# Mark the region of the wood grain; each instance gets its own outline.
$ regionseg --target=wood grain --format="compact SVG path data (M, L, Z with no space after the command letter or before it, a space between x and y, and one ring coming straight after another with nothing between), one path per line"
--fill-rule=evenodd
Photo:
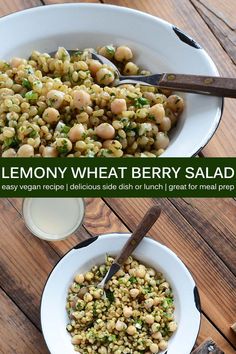
M99 0L44 0L42 1L46 4L45 5L55 4L64 3L83 3L81 2L86 3L99 3Z
M208 353L215 354L224 354L224 353L214 342L210 337L209 339L207 339L197 348L191 353L194 354L210 354Z
M177 199L171 199L171 201L179 211L190 224L204 239L214 251L224 262L232 272L236 275L236 225L236 201L233 199L224 199L220 198L210 199L203 199L193 198L183 199L179 198Z
M0 16L4 16L14 12L22 10L33 7L42 5L42 2L39 0L9 0L11 1L0 0Z
M50 354L46 347L44 340L40 332L9 298L0 288L0 335L1 341L0 350L0 354Z
M0 248L1 252L0 261L0 286L32 321L40 329L39 316L39 312L40 300L44 284L52 268L59 258L53 249L45 242L33 237L23 223L21 218L17 212L6 199L0 199L0 216L1 230L4 230L4 234L0 239Z
M207 316L236 347L236 339L230 330L230 325L234 320L234 314L236 311L236 305L234 299L236 295L236 279L220 258L214 252L211 248L189 224L169 201L163 198L158 200L163 210L162 214L157 224L154 225L149 235L169 247L187 264L195 279L199 288L201 297L203 311ZM143 215L143 212L156 202L150 199L142 199L141 203L139 199L130 199L119 199L106 199L107 202L121 219L126 221L127 226L132 230Z
M236 69L227 53L223 49L221 45L216 38L213 33L209 30L208 26L194 8L194 7L189 0L165 0L165 2L158 0L141 0L137 1L123 0L104 0L104 3L125 6L137 9L159 17L172 23L186 32L202 45L207 51L213 59L216 64L219 71L222 76L231 77L236 77ZM236 121L233 113L236 111L236 100L230 99L226 99L224 113L219 127L215 135L203 150L204 156L236 156L236 148L234 132L236 129Z
M86 218L84 224L88 232L95 235L99 233L97 229L98 223L101 233L120 232L126 232L131 230L130 219L134 220L131 225L135 226L148 207L146 200L140 199L136 199L138 205L138 212L136 216L137 206L136 204L135 209L129 207L128 199L106 199L105 202L101 199L89 199L87 206ZM234 354L235 350L216 329L203 314L202 319L201 326L197 342L199 344L207 337L211 336L220 347L224 349L227 354ZM119 204L119 200L121 204L128 204L128 209L123 212L119 213L120 209L116 202ZM157 222L157 227L159 231L160 225L166 225L167 221L166 216L165 218L166 222L160 221ZM160 231L164 234L163 238L166 238L166 226L164 226L164 230ZM121 216L122 222L121 221L118 216ZM160 217L163 218L164 214Z
M236 63L236 21L234 24L231 20L233 28L229 27L229 18L226 13L221 11L225 9L223 8L222 3L221 8L222 9L218 8L219 4L214 4L217 6L214 6L213 2L208 0L204 1L198 0L191 0L192 3L208 25L214 34L217 38L224 49L228 54L235 65ZM233 11L233 6L231 6L232 13L236 12L235 9L235 1L234 4L234 12Z

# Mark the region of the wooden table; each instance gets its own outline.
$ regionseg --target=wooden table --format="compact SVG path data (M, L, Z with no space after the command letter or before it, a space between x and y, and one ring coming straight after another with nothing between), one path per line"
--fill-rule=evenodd
M24 225L21 214L21 199L0 199L0 350L0 354L49 354L41 334L39 313L40 299L44 284L50 271L61 256L79 241L101 233L133 230L147 208L158 201L150 199L131 199L127 200L117 199L87 199L86 216L83 227L74 235L66 241L54 243L47 243L33 237ZM149 235L171 248L186 264L196 280L201 296L203 313L201 328L197 341L197 345L208 337L212 338L226 354L235 354L236 336L230 328L231 324L236 321L236 308L235 304L236 294L236 204L234 199L159 199L163 212L159 222L152 229ZM179 26L203 45L214 59L222 75L236 76L235 64L236 60L235 38L236 34L235 12L235 0L167 0L131 0L109 1L105 0L101 3L111 3L136 8L161 17ZM226 98L224 115L218 131L203 151L203 156L236 156L236 146L235 142L236 120L234 116L236 111L236 101ZM25 8L58 2L51 0L0 0L0 16Z
M88 2L119 5L134 8L160 17L176 25L190 35L204 47L213 59L221 75L226 76L236 77L236 5L235 0L136 0L85 0L81 1L65 0L0 0L0 16L13 12L36 6L41 6L50 4L72 2ZM225 101L225 107L221 122L215 135L202 151L203 156L213 157L230 156L236 156L236 145L235 141L236 121L235 115L236 109L236 100L226 98Z
M51 243L40 240L32 236L25 226L21 214L21 199L0 199L0 222L1 228L0 249L0 354L48 354L40 329L40 320L39 313L40 299L44 284L50 271L61 256L79 241L102 233L132 230L143 215L146 209L158 201L156 199L134 199L86 199L86 215L83 227L74 235L66 241ZM163 211L159 221L154 226L150 232L150 236L171 248L181 258L191 271L197 283L200 293L203 313L200 333L197 340L197 345L208 337L212 338L226 354L235 354L236 336L229 327L236 319L236 308L235 304L236 292L236 264L235 260L236 244L236 204L234 200L226 199L158 199Z

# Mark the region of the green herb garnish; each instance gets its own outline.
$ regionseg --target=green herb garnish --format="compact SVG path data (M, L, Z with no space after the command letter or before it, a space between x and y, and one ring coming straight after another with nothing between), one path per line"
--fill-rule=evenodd
M62 144L62 146L57 146L57 150L58 150L60 154L66 154L68 151L67 142L65 139Z
M138 319L140 320L135 321L135 326L137 329L141 329L143 324L142 320Z
M114 293L110 290L108 289L104 292L106 292L106 296L110 303L113 303L115 300Z
M68 132L69 132L71 128L70 127L65 125L65 127L64 125L60 132L63 133L68 134Z
M32 138L36 138L38 136L38 132L34 130L33 129L31 133L30 131L29 137Z
M37 93L33 91L30 91L25 94L25 98L29 100L36 100L38 98L38 94Z
M115 50L113 46L109 45L105 47L106 50L108 54L112 55L112 57L115 53Z
M135 98L134 101L134 106L137 108L142 108L143 106L148 104L149 103L147 99L142 97L138 97L140 98Z
M22 86L30 90L31 90L32 87L30 82L28 82L30 81L24 78L22 81Z
M129 278L129 280L131 284L136 283L137 283L137 278L133 276Z

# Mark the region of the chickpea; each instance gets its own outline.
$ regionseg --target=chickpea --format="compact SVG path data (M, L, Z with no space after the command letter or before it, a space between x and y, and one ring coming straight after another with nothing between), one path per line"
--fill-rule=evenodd
M75 145L75 150L78 151L82 151L86 150L87 146L85 142L83 141L77 141Z
M94 75L95 77L95 75L100 68L101 70L102 64L97 60L89 59L88 64L89 69L93 77Z
M155 119L156 123L160 124L162 121L165 115L165 111L163 105L159 103L154 105L150 108L149 113L150 118L153 117Z
M148 324L153 324L154 323L154 319L153 315L149 314L145 316L145 322Z
M145 92L144 91L143 96L149 100L151 102L155 102L156 98L155 94L152 92Z
M33 146L32 146L28 144L23 144L19 149L17 153L17 156L20 157L33 157L34 155L34 150Z
M89 293L86 293L83 298L86 303L87 303L93 300L93 296Z
M156 136L156 140L154 144L157 150L158 149L165 149L169 144L169 139L167 135L163 132L158 132Z
M131 325L129 327L128 325L127 332L129 335L134 335L137 331L135 327L136 326Z
M171 323L170 321L168 325L170 332L175 332L177 330L177 326L176 322L172 321Z
M177 115L181 114L184 108L184 103L183 98L177 95L172 95L168 97L167 102L167 107L172 110L172 112L176 113Z
M115 78L114 73L110 70L106 68L102 67L96 73L96 79L98 83L104 85L108 85L113 82Z
M150 309L154 304L154 300L151 298L149 298L145 300L144 306L146 309Z
M130 48L126 46L120 46L116 49L114 57L118 61L128 61L132 59L133 58L133 54Z
M70 140L66 138L57 138L56 141L56 145L57 149L59 152L59 153L63 154L67 153L72 150L72 144Z
M71 342L73 343L71 344L78 345L81 343L81 338L82 340L81 335L75 335L74 337L73 335Z
M116 98L112 103L111 101L111 109L112 113L117 114L121 114L122 112L127 110L127 106L126 101L125 99L120 99Z
M50 107L48 108L46 108L43 114L43 117L44 121L45 121L50 124L54 124L58 122L60 118L60 114L58 110L54 108Z
M102 295L103 292L102 289L98 289L94 291L93 295L95 299L100 299Z
M115 49L112 45L108 45L110 46L105 46L99 49L98 53L103 56L109 59L112 59L114 57Z
M42 152L42 156L45 157L56 157L58 156L58 152L55 147L50 146L46 146L46 148L45 146Z
M111 139L113 139L115 135L115 130L113 126L111 124L107 123L102 123L96 127L95 130L95 134L101 138L106 140Z
M144 268L139 266L137 270L136 271L136 276L142 278L144 278L146 274L146 272Z
M123 313L124 317L128 318L131 317L133 312L132 307L129 307L125 306L123 310Z
M137 75L139 70L139 67L135 64L133 62L130 62L126 63L126 64L124 68L124 74L129 75Z
M160 124L160 130L166 132L170 130L172 125L171 120L169 117L165 116Z
M161 283L163 284L160 284L159 288L162 289L169 289L169 283L165 282Z
M150 346L150 349L151 353L158 353L159 349L158 345L154 343L153 342Z
M134 288L135 289L132 289L130 290L130 294L132 298L136 298L139 294L139 290Z
M151 327L152 333L157 333L158 332L160 328L160 324L155 322L154 322Z
M91 272L87 272L85 275L85 279L88 281L92 280L94 278L94 274Z
M84 126L80 123L81 124L77 124L73 126L70 130L68 134L69 139L73 142L75 142L82 139L85 132Z
M15 57L11 59L10 64L12 68L16 68L23 64L26 64L26 60L18 57Z
M6 150L2 153L2 157L16 157L16 151L12 148L10 148Z
M61 91L56 90L52 90L47 93L48 104L49 102L50 104L50 105L57 109L58 108L62 105L64 99L65 93Z
M79 109L83 108L87 106L91 103L90 94L83 90L76 90L72 93L73 97L73 104L75 108Z
M121 331L126 329L126 327L127 327L125 323L119 320L116 322L115 328L117 331Z
M161 332L155 332L152 334L152 338L153 338L157 340L161 341L163 337L162 336Z
M168 346L168 344L165 340L161 340L159 343L159 349L162 350L166 350Z
M82 284L84 281L84 275L79 273L79 275L78 273L75 277L75 281L79 284Z

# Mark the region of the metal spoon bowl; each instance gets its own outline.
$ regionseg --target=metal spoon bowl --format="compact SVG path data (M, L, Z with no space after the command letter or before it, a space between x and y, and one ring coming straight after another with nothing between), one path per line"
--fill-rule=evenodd
M145 215L138 225L135 230L127 241L119 254L115 259L109 270L104 277L100 283L96 285L92 285L81 288L77 294L78 298L83 298L86 293L88 292L90 287L95 287L104 290L104 289L106 285L109 281L119 270L125 262L135 249L140 243L144 237L159 217L161 213L161 209L159 205L155 205L150 208ZM105 290L102 296L106 297Z

